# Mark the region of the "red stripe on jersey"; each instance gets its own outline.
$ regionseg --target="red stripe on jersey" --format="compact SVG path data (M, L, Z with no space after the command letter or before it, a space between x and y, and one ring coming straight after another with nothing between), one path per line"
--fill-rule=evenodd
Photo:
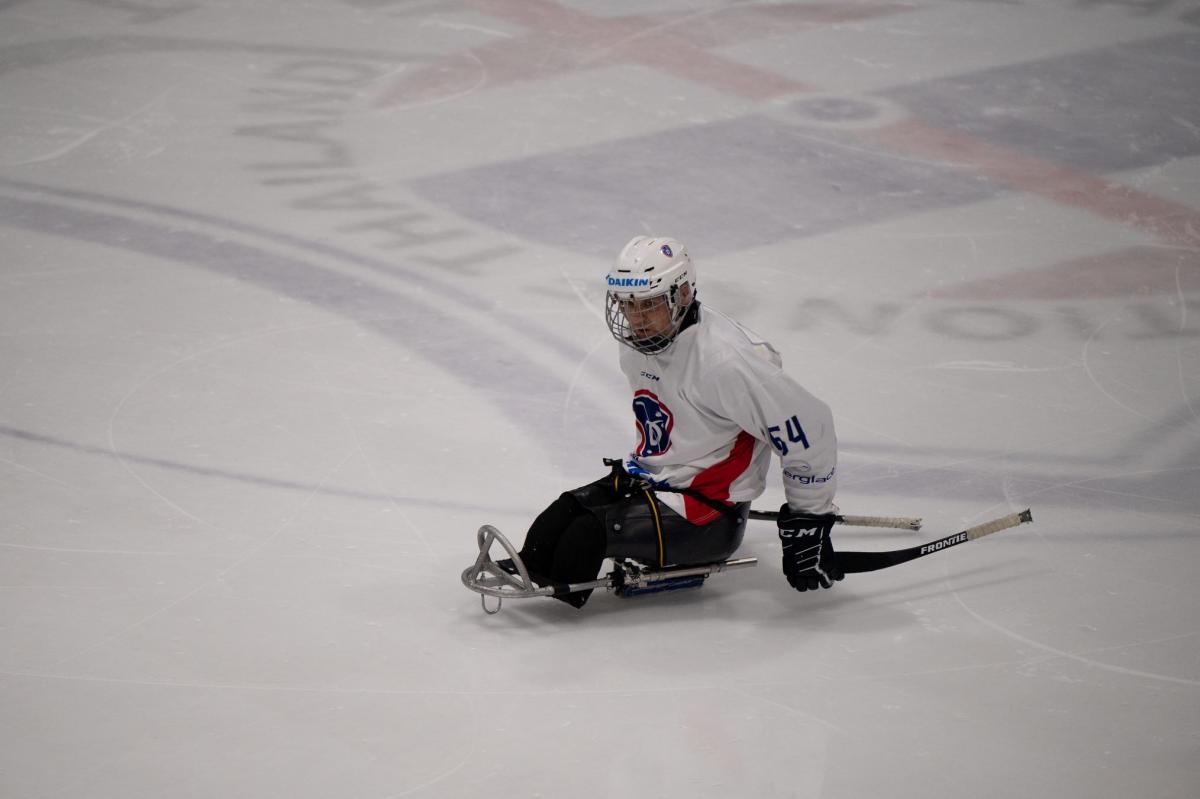
M711 499L724 502L728 500L732 483L750 467L756 438L742 430L737 436L729 454L725 459L703 470L691 482L688 487ZM688 521L694 524L708 524L721 516L720 512L705 503L683 494L685 515Z

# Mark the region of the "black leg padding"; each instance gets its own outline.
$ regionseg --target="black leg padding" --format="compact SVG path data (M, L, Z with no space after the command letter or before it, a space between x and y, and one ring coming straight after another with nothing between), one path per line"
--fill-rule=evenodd
M598 519L589 513L575 517L564 531L555 550L551 574L556 582L571 583L585 582L596 579L605 557L605 538L604 531ZM592 590L569 593L558 598L580 609L591 595Z
M587 512L570 493L564 493L552 503L535 519L527 533L520 555L528 570L549 577L552 572L555 551L559 544L563 532L575 518Z
M604 558L605 541L603 527L595 513L583 506L575 495L567 491L554 501L535 519L528 532L520 554L531 576L538 584L586 582L596 579ZM583 606L591 591L568 594L558 598L578 608Z

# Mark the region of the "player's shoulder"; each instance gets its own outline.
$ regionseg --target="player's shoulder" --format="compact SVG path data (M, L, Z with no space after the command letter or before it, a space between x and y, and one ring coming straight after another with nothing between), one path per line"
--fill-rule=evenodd
M703 339L702 346L697 348L709 368L749 366L754 367L764 366L775 369L782 368L782 360L777 350L763 337L751 329L718 310L706 305L701 308L700 333Z

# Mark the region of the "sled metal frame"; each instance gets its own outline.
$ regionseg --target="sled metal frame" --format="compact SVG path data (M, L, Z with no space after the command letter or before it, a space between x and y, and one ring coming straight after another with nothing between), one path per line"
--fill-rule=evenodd
M653 569L631 560L615 561L613 571L599 579L580 583L560 583L538 586L534 583L517 551L504 535L495 526L484 524L477 533L479 554L475 562L461 573L463 586L481 595L481 604L486 614L493 615L500 611L504 599L518 599L559 596L574 592L601 588L613 590L619 595L648 593L657 586L666 589L670 582L690 578L704 578L724 571L755 566L758 558L741 558L701 565ZM516 574L504 569L490 556L494 544L499 544L512 563ZM488 606L488 596L496 598L495 607ZM689 586L700 584L693 581Z

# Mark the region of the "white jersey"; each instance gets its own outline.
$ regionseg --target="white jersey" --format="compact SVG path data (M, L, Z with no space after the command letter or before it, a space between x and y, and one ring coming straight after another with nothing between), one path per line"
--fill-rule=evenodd
M621 347L620 364L633 392L633 409L638 435L637 445L625 463L630 472L642 470L650 480L677 488L689 488L717 501L744 502L757 498L764 490L773 450L781 457L786 501L793 510L817 513L835 512L836 438L831 410L782 371L781 357L769 343L725 315L703 305L697 322L684 329L666 352L647 356L629 347ZM658 499L694 523L705 524L719 517L719 512L703 502L682 494L660 493Z

